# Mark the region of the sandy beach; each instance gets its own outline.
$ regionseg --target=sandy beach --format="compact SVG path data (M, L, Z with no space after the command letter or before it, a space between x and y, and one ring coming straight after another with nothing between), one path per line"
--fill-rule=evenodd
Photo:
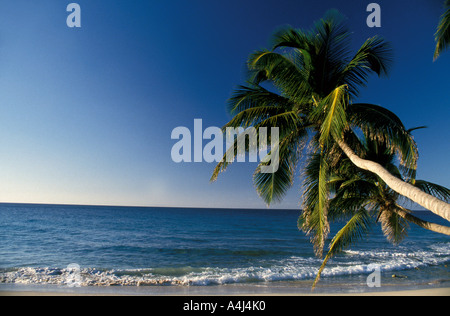
M341 291L335 288L330 290L324 289L320 289L314 292L303 289L296 289L292 287L262 287L243 285L230 285L228 286L196 287L126 287L67 288L59 287L20 288L15 286L11 287L0 287L0 296L187 296L222 296L247 296L251 297L278 296L450 296L450 287L414 289L395 289L389 288L386 290L381 289L353 292L347 290Z
M319 294L309 293L311 294L300 293L302 294L295 293L273 294L264 294L264 296L450 296L450 288L443 288L439 289L429 289L419 290L399 291L381 292L359 293L336 293L325 294L323 293ZM96 294L90 293L73 293L51 292L22 292L10 291L8 292L0 292L0 296L126 296L126 294L97 293ZM236 296L258 296L257 294L253 294L243 295L240 294ZM191 295L192 296L205 296L201 294ZM214 296L214 294L209 294L209 296ZM154 295L159 296L158 293Z

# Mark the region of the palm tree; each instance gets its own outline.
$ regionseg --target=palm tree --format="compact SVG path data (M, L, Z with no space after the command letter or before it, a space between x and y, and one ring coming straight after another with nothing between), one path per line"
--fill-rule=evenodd
M436 31L435 38L437 43L434 55L434 60L436 60L443 51L449 47L450 41L450 0L446 0L444 4L445 12L441 17L440 24L439 22L437 33Z
M329 259L338 254L365 235L374 223L380 221L382 230L388 241L398 245L407 235L410 222L423 228L450 236L450 227L443 226L425 221L416 217L400 203L401 196L392 190L376 175L356 167L347 157L343 156L331 166L327 184L334 196L330 202L329 221L340 220L344 217L349 219L342 229L338 231L330 243L328 252L313 284L314 289ZM359 149L358 155L379 163L393 174L399 178L405 178L405 173L395 165L396 156L391 152L383 142L376 142L366 137L361 140L357 138L353 139L358 144L352 144ZM413 177L406 180L425 191L446 201L450 201L450 190L436 184L421 180L417 180ZM313 179L318 171L313 169L318 163L314 163L307 173L307 177ZM314 155L313 160L320 159ZM299 226L303 225L299 220Z
M401 167L410 179L416 171L418 155L417 147L411 135L407 132L399 118L390 111L377 105L351 102L358 96L359 89L365 85L371 75L386 76L392 59L389 44L379 37L370 38L352 55L350 49L350 33L346 28L342 17L334 11L327 14L326 18L319 21L311 31L304 31L286 27L274 34L272 49L257 51L248 58L248 82L237 89L229 100L229 110L234 116L225 127L256 127L279 127L279 169L273 173L262 173L261 168L269 163L263 160L256 169L253 178L257 192L267 204L280 200L293 183L295 174L306 145L319 158L313 161L308 160L306 170L313 163L319 163L314 183L305 183L303 210L303 230L312 237L316 254L321 257L326 238L329 232L328 215L330 193L326 184L329 167L337 153L345 153L357 167L376 173L389 187L450 221L450 205L420 190L415 186L396 177L376 162L360 158L348 144L357 131L363 130L370 139L384 141L389 151L398 154L401 160ZM214 171L211 180L215 182L219 173L224 171L231 163L226 157L236 155L239 136Z

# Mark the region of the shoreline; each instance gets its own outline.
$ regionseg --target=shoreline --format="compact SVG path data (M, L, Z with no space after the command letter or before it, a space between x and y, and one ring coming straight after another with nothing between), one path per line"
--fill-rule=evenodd
M450 296L450 288L440 288L438 289L408 290L404 290L383 292L348 293L326 293L316 294L312 293L308 294L302 293L297 293L271 294L265 293L264 295L250 294L244 295L240 294L232 295L225 295L226 296L246 296L251 297L266 296L285 297L294 296ZM12 291L8 292L0 292L0 296L34 296L38 297L53 296L127 296L136 296L131 294L93 293L74 293L52 292L39 292L17 291ZM181 296L188 297L205 296L207 294L190 295L177 295L169 294L165 295L156 294L139 295L141 296ZM223 297L223 295L208 294L207 296L218 296Z
M335 286L331 288L320 288L313 292L308 288L293 286L275 285L265 286L243 285L199 286L160 286L140 287L134 286L86 287L74 288L59 286L2 285L0 287L0 296L178 296L187 297L214 296L218 297L237 296L259 297L270 296L377 296L450 296L450 287L446 286L442 287L394 287L388 286L384 288L370 289L357 288L353 289L347 288L344 284L341 288Z

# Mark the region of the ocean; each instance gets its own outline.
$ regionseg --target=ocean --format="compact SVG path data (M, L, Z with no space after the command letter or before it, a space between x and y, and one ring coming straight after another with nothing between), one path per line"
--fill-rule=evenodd
M137 287L149 292L157 288L171 289L191 287L204 288L219 286L242 286L258 288L283 287L300 291L309 291L321 262L314 254L309 238L296 228L300 210L274 210L174 208L0 204L0 291L17 287L50 287L62 289L97 288L115 286L126 288ZM379 226L374 223L372 232L363 240L328 262L317 291L357 292L393 288L406 289L450 286L450 238L423 229L411 224L409 235L400 245L395 246L386 241ZM423 219L445 224L444 220L428 212L416 212ZM378 271L379 287L369 288L366 280ZM339 224L332 224L330 238L339 228Z

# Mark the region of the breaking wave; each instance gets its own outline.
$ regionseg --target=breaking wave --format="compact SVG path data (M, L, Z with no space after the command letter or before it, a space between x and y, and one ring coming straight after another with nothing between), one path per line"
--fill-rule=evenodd
M319 259L292 256L288 258L274 262L261 261L259 266L240 267L234 268L208 267L172 267L137 269L109 269L81 268L76 271L70 268L38 268L28 267L4 269L0 269L0 283L15 284L34 284L80 286L159 286L163 285L174 286L179 285L186 286L193 285L202 286L243 283L308 280L314 278L321 263ZM330 260L322 275L326 277L372 274L374 264L379 267L382 273L392 271L405 271L443 265L450 262L450 243L439 243L428 247L427 250L410 251L405 246L397 249L367 251L363 250L348 250L342 255Z

